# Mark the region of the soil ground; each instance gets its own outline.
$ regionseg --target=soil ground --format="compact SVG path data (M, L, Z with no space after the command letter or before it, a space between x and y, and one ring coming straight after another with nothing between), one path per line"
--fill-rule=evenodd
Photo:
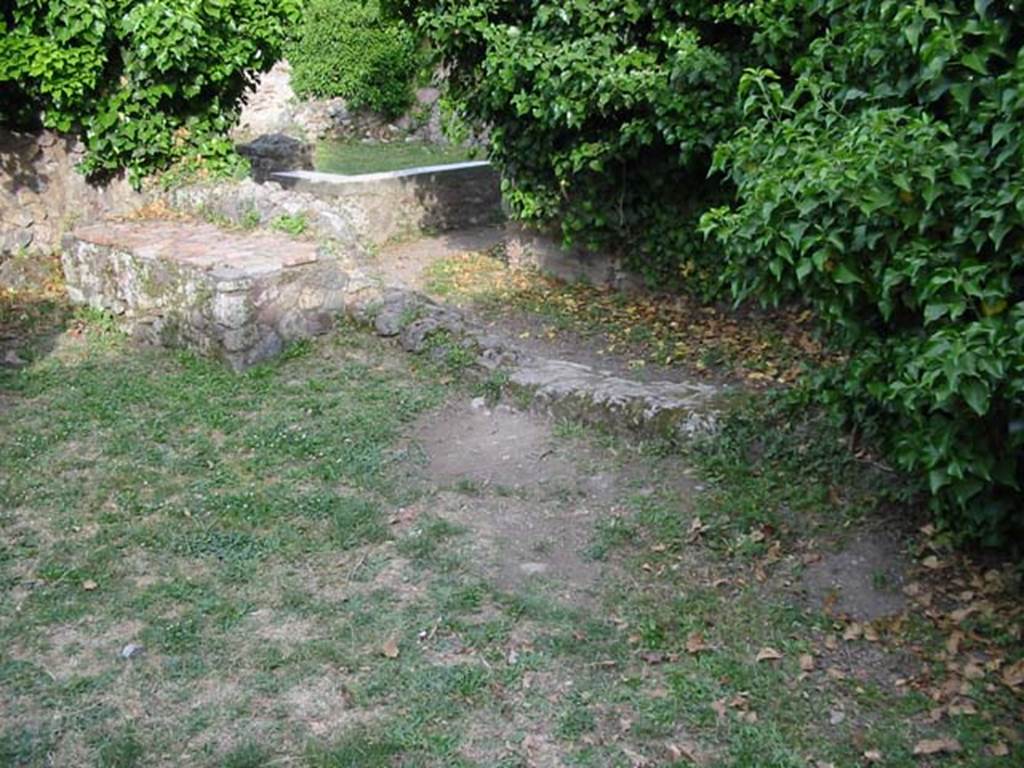
M131 347L104 317L62 307L57 285L49 292L7 292L0 316L0 335L20 359L0 370L0 762L14 766L689 766L1010 766L1021 760L1022 658L1019 574L1011 565L975 564L881 495L888 477L814 416L780 410L766 393L738 403L717 439L693 447L628 440L489 400L467 372L410 356L350 325L239 377L191 355ZM423 243L408 247L404 270L418 280L416 249L435 252Z

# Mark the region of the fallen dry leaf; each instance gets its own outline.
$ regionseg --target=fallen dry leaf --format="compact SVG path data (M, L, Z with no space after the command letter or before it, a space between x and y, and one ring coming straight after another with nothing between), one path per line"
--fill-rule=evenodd
M913 747L913 755L918 756L925 756L939 754L951 754L960 752L962 748L961 744L955 739L947 738L929 739L921 740Z
M930 570L936 570L940 568L942 564L936 556L931 555L921 560L921 565Z
M989 747L989 750L992 756L999 757L1004 757L1010 755L1010 749L1006 742L997 742Z
M390 638L381 646L381 653L385 658L394 659L398 658L400 653L397 641L395 638Z
M694 764L699 764L700 761L698 757L699 752L695 745L687 743L673 743L668 745L667 750L671 758L676 762L684 760Z
M783 654L774 648L766 647L759 651L756 657L756 662L772 661L776 661L783 658Z
M1003 683L1012 689L1017 689L1024 686L1024 657L1015 663L1003 669L1001 677Z
M799 658L799 663L800 669L804 672L812 672L815 668L815 658L810 654L802 654Z
M959 653L960 647L965 636L963 632L958 630L951 633L946 643L946 649L950 656L955 656Z
M97 589L98 585L96 581L90 579L86 580L82 583L82 588L86 591L93 591Z
M961 624L972 614L978 610L976 606L972 605L964 608L953 611L949 614L950 619L957 624Z
M972 715L977 714L977 709L973 702L969 699L959 699L947 706L949 714L954 716L959 715Z
M706 529L706 527L702 522L700 517L695 517L692 521L689 530L688 543L695 543Z
M712 702L711 707L719 719L725 719L727 716L727 708L725 699L719 699Z
M976 660L971 660L964 665L963 670L964 677L969 680L978 680L984 678L986 673L982 664Z
M864 759L869 763L880 763L883 761L884 757L882 752L878 750L872 749L864 752L863 755Z
M703 634L698 631L693 631L688 637L686 641L686 649L689 654L697 654L708 649L708 646L705 641Z
M862 625L856 622L851 622L845 629L843 633L843 639L849 641L856 640L863 636L864 632L864 629Z

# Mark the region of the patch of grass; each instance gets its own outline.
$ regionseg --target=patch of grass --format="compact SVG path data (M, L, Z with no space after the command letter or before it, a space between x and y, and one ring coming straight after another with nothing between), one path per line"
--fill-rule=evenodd
M595 730L596 722L589 705L585 702L582 693L573 693L569 698L567 705L560 716L557 732L562 739L575 741L585 734Z
M310 768L389 768L395 764L395 758L404 753L403 745L388 739L386 735L361 732L347 737L335 744L327 747L317 746L312 747L307 754L306 763Z
M476 351L472 345L464 343L447 331L438 331L429 337L425 350L426 354L439 365L449 374L461 374L473 367L476 360Z
M225 755L219 768L263 768L272 762L272 752L267 748L257 743L248 743L235 748Z
M443 546L448 540L465 532L465 529L442 518L433 518L421 522L406 536L398 542L398 549L400 553L407 557L420 561L431 561L437 558Z
M592 559L601 560L605 559L611 550L631 542L636 537L636 530L632 523L622 516L613 516L600 519L596 525L594 539L587 553Z
M275 230L294 236L300 236L307 232L309 223L304 213L296 214L282 214L274 218L270 223L270 227Z
M710 488L699 497L698 513L708 528L705 535L725 546L737 546L739 554L760 555L764 537L737 538L737 534L761 531L772 533L789 531L799 535L836 533L873 513L890 499L906 498L907 486L897 474L880 469L866 448L854 453L850 437L823 411L798 403L790 392L739 396L726 407L720 433L689 448L687 455L697 465Z
M433 372L398 367L370 342L323 340L238 376L192 355L132 349L104 316L81 313L57 350L22 369L0 371L0 432L0 494L5 500L0 516L0 581L5 587L0 614L0 693L12 718L4 723L1 745L4 764L42 765L45 754L61 765L73 743L86 744L89 764L141 765L165 748L155 738L167 729L107 733L102 722L64 720L59 742L37 726L70 710L120 712L117 667L128 664L139 671L126 690L160 689L163 715L184 714L206 680L240 666L251 671L268 644L250 618L258 606L271 607L297 593L293 569L346 555L351 548L384 543L389 537L384 510L401 491L392 482L393 445L407 422L442 400ZM230 709L208 707L175 721L199 733L225 733L233 720ZM303 656L282 655L269 676L316 674ZM41 667L12 661L50 653L46 679L33 675ZM147 648L139 660L123 661L117 654L130 641ZM317 614L339 630L350 618L334 610ZM54 687L52 675L75 681L74 694ZM256 752L229 757L238 764L257 761ZM289 749L307 739L293 730Z
M508 372L501 370L494 370L485 378L476 384L475 389L476 394L485 398L487 405L491 407L500 402L503 393L508 383L509 377Z
M144 764L144 749L133 730L129 729L102 741L97 750L97 768L133 768Z
M798 380L806 364L816 364L828 358L828 353L812 335L809 313L792 311L732 313L682 295L669 297L617 292L583 283L567 284L527 269L511 269L499 259L483 254L465 254L434 262L427 272L427 290L452 302L470 304L495 320L512 311L530 313L545 326L540 332L553 340L564 330L583 336L596 352L627 357L633 369L653 365L684 365L697 374L714 373L743 379L750 386L760 388Z
M244 211L239 220L239 225L242 229L251 230L258 228L262 222L262 218L258 210L254 208L249 208Z
M558 424L557 435L582 447L580 465L596 475L635 474L602 493L539 494L527 485L520 498L594 526L589 551L605 574L581 600L560 600L536 584L511 588L496 572L536 555L555 558L565 543L538 536L497 564L491 544L447 519L430 503L443 488L408 486L404 434L413 420L443 402L445 368L391 355L351 327L240 376L190 355L132 349L106 318L82 315L54 348L20 371L0 371L0 688L0 763L22 766L179 764L221 766L520 766L548 755L573 766L677 765L678 747L693 748L704 764L737 768L861 763L865 749L879 749L898 768L921 764L910 752L917 737L952 734L965 748L954 760L970 768L999 764L987 751L997 739L1009 743L1020 702L997 677L1021 655L1017 613L1003 609L1003 572L939 570L930 612L911 609L899 629L880 624L878 639L841 640L847 620L808 607L797 594L804 539L835 537L870 513L883 485L837 430L814 414L764 400L735 403L717 440L696 447L687 455L708 488L699 493L674 474L688 469L666 443L636 444L571 423ZM932 721L929 715L947 682L979 711ZM504 489L459 483L466 506L501 504ZM961 672L970 652L1004 662L978 681ZM421 513L409 530L387 524L411 498ZM975 606L958 622L934 619L934 610ZM961 655L948 658L950 628L963 631ZM119 654L128 642L146 649L130 661ZM837 726L828 721L833 708L848 718ZM757 660L769 646L782 658Z

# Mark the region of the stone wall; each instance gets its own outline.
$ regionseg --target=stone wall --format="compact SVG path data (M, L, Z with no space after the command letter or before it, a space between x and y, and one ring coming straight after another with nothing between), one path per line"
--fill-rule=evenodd
M51 252L59 249L62 234L74 223L125 212L139 206L144 199L122 177L103 185L90 184L76 169L84 154L84 146L76 139L47 131L36 133L21 133L0 129L0 256L21 251L38 252Z
M509 264L514 267L534 269L569 283L582 282L623 291L636 291L644 289L644 282L640 276L626 269L621 258L613 254L589 251L578 248L567 249L562 246L557 234L530 229L517 222L511 221L506 225L505 247Z
M335 318L344 308L350 281L341 264L311 241L296 240L277 233L226 231L205 223L151 220L142 222L109 223L80 227L65 236L62 264L71 301L109 312L140 342L191 349L221 359L237 371L279 354L287 343L324 333L333 327Z
M488 162L469 162L458 164L352 176L312 172L273 173L272 178L286 188L312 196L347 214L362 243L379 244L423 233L457 230L499 224L504 220L499 176Z
M290 85L291 68L288 62L282 60L261 76L255 89L245 95L246 100L238 124L233 133L237 140L249 140L264 134L283 133L297 136L310 141L327 138L382 141L407 139L432 143L445 143L439 102L440 92L434 88L421 88L416 91L414 101L406 114L394 120L386 120L381 115L365 110L351 109L343 99L298 99Z

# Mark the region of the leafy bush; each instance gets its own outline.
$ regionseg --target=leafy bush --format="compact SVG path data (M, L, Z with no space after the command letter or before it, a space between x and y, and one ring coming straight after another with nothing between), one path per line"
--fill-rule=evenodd
M714 146L730 134L738 115L733 96L753 29L737 21L729 38L704 35L721 10L698 0L667 3L660 0L594 0L587 2L492 0L447 0L398 2L399 11L418 17L431 42L446 63L450 96L470 122L490 127L490 157L503 171L506 200L518 218L542 227L556 224L567 243L622 251L652 282L671 283L680 277L680 267L689 268L706 248L696 231L696 219L706 202L719 200L715 183L706 180Z
M1022 524L1024 468L1024 60L1020 56L1024 19L1005 5L986 2L835 2L823 4L831 30L811 43L792 87L785 88L771 70L748 71L739 89L747 110L741 129L716 152L716 168L727 171L738 190L738 204L708 213L703 222L725 252L724 272L737 298L776 302L795 297L806 299L851 351L847 363L828 378L828 390L858 424L879 426L898 465L926 477L937 510L949 525L970 537L993 542L1011 526Z
M304 12L302 24L286 54L293 68L292 81L296 94L302 97L343 97L351 107L365 107L389 116L401 114L411 103L412 83L421 63L417 37L412 29L403 22L382 17L377 3L373 0L310 0Z
M420 22L450 72L449 95L469 120L491 127L492 157L503 172L506 197L515 215L540 225L557 224L568 242L619 250L662 286L684 277L702 290L727 289L737 301L808 301L845 351L844 362L820 378L822 397L844 410L857 429L876 430L898 464L924 479L945 522L965 536L991 542L1024 521L1024 143L1024 14L1012 3L987 0L672 0L597 0L586 2L491 0L391 0L389 7Z
M257 73L273 65L285 34L285 25L297 17L299 0L173 0L12 0L0 17L0 119L7 124L24 124L41 114L44 126L60 131L81 133L88 149L83 171L95 176L127 168L135 179L176 159L210 153L223 157L231 148L221 137L234 122L240 98Z

